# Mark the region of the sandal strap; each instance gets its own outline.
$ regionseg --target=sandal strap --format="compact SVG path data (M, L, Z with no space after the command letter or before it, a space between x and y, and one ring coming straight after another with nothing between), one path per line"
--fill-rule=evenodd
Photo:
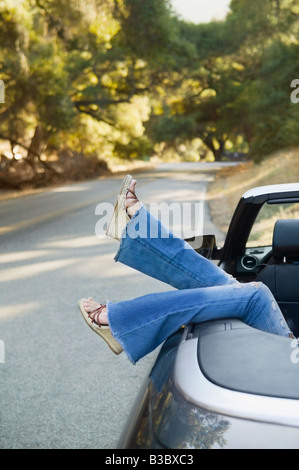
M126 194L126 198L132 198L133 195L133 199L134 197L137 201L138 199L135 193L136 192L134 192L130 189L128 187ZM129 196L128 197L129 193L131 193L132 196Z
M92 313L94 314L95 312L95 316L92 320L92 323L96 323L99 327L103 326L99 323L99 317L101 314L103 309L106 308L106 305L101 304L100 307L93 312L89 313L89 317Z
M132 202L128 205L126 205L126 209L127 209L135 204L139 201L135 193L136 192L134 192L128 188L127 192L126 193L125 201L127 202L128 200L132 199ZM131 194L132 196L128 195Z

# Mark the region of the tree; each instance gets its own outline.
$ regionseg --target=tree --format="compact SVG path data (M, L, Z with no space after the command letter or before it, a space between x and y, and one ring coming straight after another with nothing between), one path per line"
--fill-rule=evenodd
M0 78L5 82L6 102L0 109L0 138L9 140L13 156L16 143L22 148L27 163L39 178L43 168L53 172L55 168L47 162L47 152L54 152L66 147L95 156L108 158L113 155L127 158L146 157L159 142L168 147L176 147L195 138L201 140L216 160L221 159L225 148L238 149L246 145L258 160L274 149L298 143L296 108L289 99L291 81L299 75L297 63L299 32L297 0L232 0L230 13L225 21L197 25L180 20L172 13L169 0L78 0L72 3L65 0L27 0L17 3L7 0L0 5Z
M297 60L298 52L299 11L297 2L292 0L271 1L259 2L255 0L249 3L242 0L232 0L231 5L232 11L227 20L228 27L232 29L239 43L238 60L243 61L245 68L242 92L245 113L242 122L243 132L247 139L255 159L259 160L275 150L298 144L298 127L295 115L296 111L290 100L290 82L299 75L299 69Z
M295 117L295 108L290 101L290 83L299 73L296 57L298 53L298 22L299 12L297 2L292 0L283 0L276 2L268 0L262 3L258 0L232 0L230 13L224 22L215 22L205 25L195 25L182 22L180 31L182 36L196 46L197 58L189 68L189 80L185 80L175 99L169 97L166 108L167 118L155 123L158 136L168 120L168 143L173 138L199 137L214 155L215 160L221 159L226 143L238 150L238 145L248 146L253 156L258 159L279 148L298 143L298 126Z
M116 3L112 0L90 0L71 3L54 0L26 0L21 4L12 7L8 2L0 10L1 41L3 45L0 55L0 72L6 88L6 102L0 112L1 138L10 141L12 148L17 144L27 151L26 161L37 174L41 166L54 169L41 156L48 146L52 150L67 144L69 139L78 146L86 142L86 138L81 139L83 126L89 126L88 117L98 122L97 135L102 134L102 141L110 140L110 152L133 139L139 139L144 131L142 124L148 117L148 107L147 98L142 96L145 92L145 86L140 78L144 64L135 57L132 58L127 48L122 46L116 38L121 27L118 20L114 17ZM140 149L146 150L145 139L140 145ZM128 125L128 118L130 114L132 119Z
M156 136L160 138L166 122L168 126L168 141L180 137L184 139L200 138L209 150L213 153L215 160L219 160L222 158L226 142L235 138L239 131L239 118L236 111L239 98L240 86L239 70L244 68L230 57L231 47L225 39L226 30L223 23L214 22L207 25L196 25L183 23L181 27L182 36L196 47L196 57L188 67L184 74L180 74L181 81L175 92L175 97L172 93L166 101L166 118L155 123Z

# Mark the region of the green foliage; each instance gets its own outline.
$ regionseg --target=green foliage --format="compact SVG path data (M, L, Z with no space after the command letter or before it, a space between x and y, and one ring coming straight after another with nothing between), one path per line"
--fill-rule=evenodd
M181 22L180 32L183 38L196 46L198 60L188 67L193 81L184 80L185 89L183 93L178 93L175 100L168 100L170 110L165 118L156 124L160 136L167 122L166 138L169 142L169 135L186 137L185 123L190 137L199 137L213 153L216 159L221 158L222 151L227 147L238 151L248 146L253 157L258 160L263 158L274 150L298 144L298 129L297 108L290 100L290 85L292 80L299 76L298 54L299 8L296 0L266 0L262 3L258 0L232 0L230 13L224 22L197 25Z
M0 2L0 78L5 82L6 102L0 105L0 136L8 139L12 144L17 141L37 154L49 147L49 152L69 145L75 150L108 158L113 155L125 158L143 158L149 156L158 143L171 147L199 138L216 159L220 159L225 148L240 150L247 146L255 159L261 159L274 150L299 143L298 107L290 101L290 82L299 76L299 9L297 0L232 0L230 12L225 21L206 24L191 24L178 19L172 12L169 0L78 0L71 2L64 0L8 0Z
M136 158L145 160L149 159L152 155L153 151L153 145L151 141L147 138L148 137L144 135L139 137L132 140L125 144L121 142L116 142L114 147L114 151L116 155L122 158L129 159L136 159Z
M252 145L252 150L257 159L260 159L276 150L294 146L299 144L299 130L298 107L290 101L290 96L291 90L290 85L292 78L299 76L299 65L297 61L299 50L299 44L294 44L288 45L278 40L267 49L266 59L261 68L259 77L255 84L255 89L256 99L252 102L250 111L253 117L259 114L259 120L252 122L252 127L254 134L254 139Z
M174 25L169 14L168 6L165 0L125 0L115 2L119 5L119 17L122 28L121 31L121 36L123 43L135 57L154 58L161 53L161 50L168 50L169 42L172 42L174 34Z

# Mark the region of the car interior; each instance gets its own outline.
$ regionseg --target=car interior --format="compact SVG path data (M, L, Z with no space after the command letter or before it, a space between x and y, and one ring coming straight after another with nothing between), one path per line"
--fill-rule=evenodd
M271 290L281 309L290 328L296 337L299 337L299 203L295 201L288 201L276 203L268 202L262 205L257 216L253 222L250 232L246 240L237 253L235 266L229 271L242 282L261 281Z
M273 242L271 256L272 260L272 264L267 264L257 275L256 280L262 282L269 287L277 301L283 313L290 328L294 333L295 336L299 337L299 242L299 219L295 220L278 220L275 225L273 236Z
M299 203L271 207L271 213L269 216L267 204L263 207L252 228L245 246L236 254L236 260L230 264L222 263L222 267L235 277L241 282L250 282L254 281L263 282L271 291L278 303L290 328L296 337L299 337ZM210 259L218 259L215 236L207 235L202 238L185 240L200 254ZM289 216L297 218L283 218ZM279 220L279 216L284 217ZM221 249L217 250L221 253Z

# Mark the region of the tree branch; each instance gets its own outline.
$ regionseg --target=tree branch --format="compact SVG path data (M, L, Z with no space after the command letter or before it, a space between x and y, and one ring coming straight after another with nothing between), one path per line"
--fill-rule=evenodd
M130 101L131 95L130 98L126 98L117 100L105 99L82 100L80 100L74 101L74 105L77 107L83 106L98 105L102 107L119 104L124 103L129 103Z
M88 109L81 108L80 106L75 104L75 105L77 109L80 113L85 114L89 116L98 121L104 122L104 123L109 125L115 127L115 123L104 118L100 117L95 113Z

